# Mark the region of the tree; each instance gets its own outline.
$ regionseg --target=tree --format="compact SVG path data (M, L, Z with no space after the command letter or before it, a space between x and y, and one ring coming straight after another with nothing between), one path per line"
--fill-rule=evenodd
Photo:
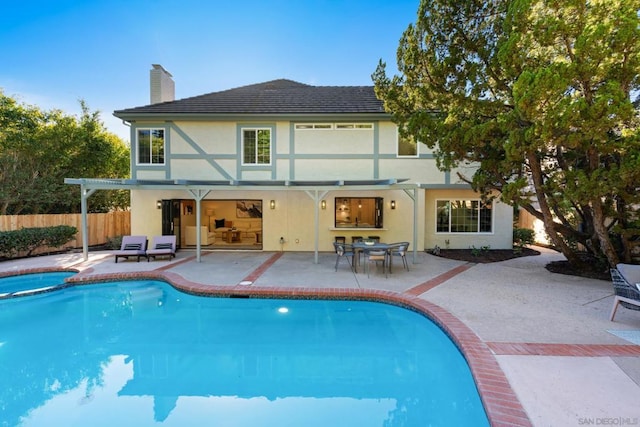
M121 178L129 175L129 148L120 138L106 131L98 112L91 112L84 101L80 101L82 112L80 117L66 115L60 110L42 111L36 107L21 105L14 99L0 93L0 214L65 213L80 212L80 196L64 183L64 178L71 177L102 178ZM129 206L129 194L123 191L102 191L91 197L91 212L103 212Z
M403 133L435 148L439 168L448 171L463 163L473 162L478 167L473 176L458 175L484 195L497 194L504 201L523 208L543 221L551 241L574 265L582 262L575 249L579 242L592 254L615 266L621 256L628 262L630 256L629 243L640 235L637 213L640 177L640 142L638 136L638 113L631 96L638 91L640 62L639 0L568 0L561 2L532 0L482 1L423 0L419 6L417 22L404 31L397 53L399 76L387 77L383 61L372 76L377 92Z

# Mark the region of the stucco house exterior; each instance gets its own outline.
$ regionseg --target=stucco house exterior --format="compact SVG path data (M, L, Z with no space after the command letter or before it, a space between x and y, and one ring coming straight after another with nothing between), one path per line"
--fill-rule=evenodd
M150 75L151 104L114 111L114 115L131 126L131 178L124 180L68 180L70 184L83 184L83 194L100 188L127 188L131 190L132 235L178 234L180 247L201 248L243 244L246 249L278 251L332 251L335 237L377 236L384 242L410 241L410 250L420 251L438 246L445 248L489 247L499 249L512 248L513 208L496 200L486 206L470 187L457 179L457 171L442 172L437 169L433 154L425 145L399 139L397 128L375 95L373 86L314 86L283 79L250 85L174 101L173 77L161 65L153 65ZM470 176L472 169L461 171Z

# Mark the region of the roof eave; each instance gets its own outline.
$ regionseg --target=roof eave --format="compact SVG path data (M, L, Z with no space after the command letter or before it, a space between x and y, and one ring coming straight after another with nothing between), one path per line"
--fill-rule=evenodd
M390 120L391 115L385 112L347 112L325 113L219 113L130 113L115 111L113 115L122 120L130 122L141 121L179 121L183 120L188 121L229 121L252 120L292 121L307 120L313 121L330 120Z

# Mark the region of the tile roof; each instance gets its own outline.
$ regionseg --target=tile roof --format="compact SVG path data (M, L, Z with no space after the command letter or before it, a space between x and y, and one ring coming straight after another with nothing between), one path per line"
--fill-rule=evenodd
M338 114L385 113L383 103L376 98L373 86L314 86L284 79L270 81L173 101L114 111L115 117L154 114L300 114Z

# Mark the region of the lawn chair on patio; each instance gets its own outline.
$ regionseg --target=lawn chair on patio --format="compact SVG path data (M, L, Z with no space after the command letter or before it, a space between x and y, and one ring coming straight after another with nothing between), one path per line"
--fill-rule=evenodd
M406 257L409 245L409 242L400 242L398 243L394 243L390 245L389 250L390 263L389 264L391 270L392 262L392 257L396 256L402 258L404 268L409 271L408 263Z
M151 249L146 251L147 260L149 261L151 257L154 257L154 261L157 256L168 256L169 260L175 257L176 249L176 235L164 235L162 236L157 236L153 237L152 242Z
M120 250L114 253L115 257L115 262L117 263L119 258L123 258L136 257L138 263L141 257L146 257L147 240L147 236L123 236Z
M389 255L387 250L380 250L368 249L364 251L365 261L365 268L367 272L367 277L369 277L370 269L370 263L374 262L377 267L379 261L383 262L382 263L382 268L386 278L388 277L388 267L387 269L388 262L387 258Z
M337 273L338 264L341 258L346 258L351 268L353 269L354 253L353 249L351 245L336 243L338 242L333 243L337 257L336 259L335 270ZM349 257L351 257L351 262L349 261Z
M619 264L615 268L610 270L615 294L614 304L611 313L610 319L612 322L616 313L619 304L630 310L640 310L640 291L638 288L640 281L640 265L623 264Z

